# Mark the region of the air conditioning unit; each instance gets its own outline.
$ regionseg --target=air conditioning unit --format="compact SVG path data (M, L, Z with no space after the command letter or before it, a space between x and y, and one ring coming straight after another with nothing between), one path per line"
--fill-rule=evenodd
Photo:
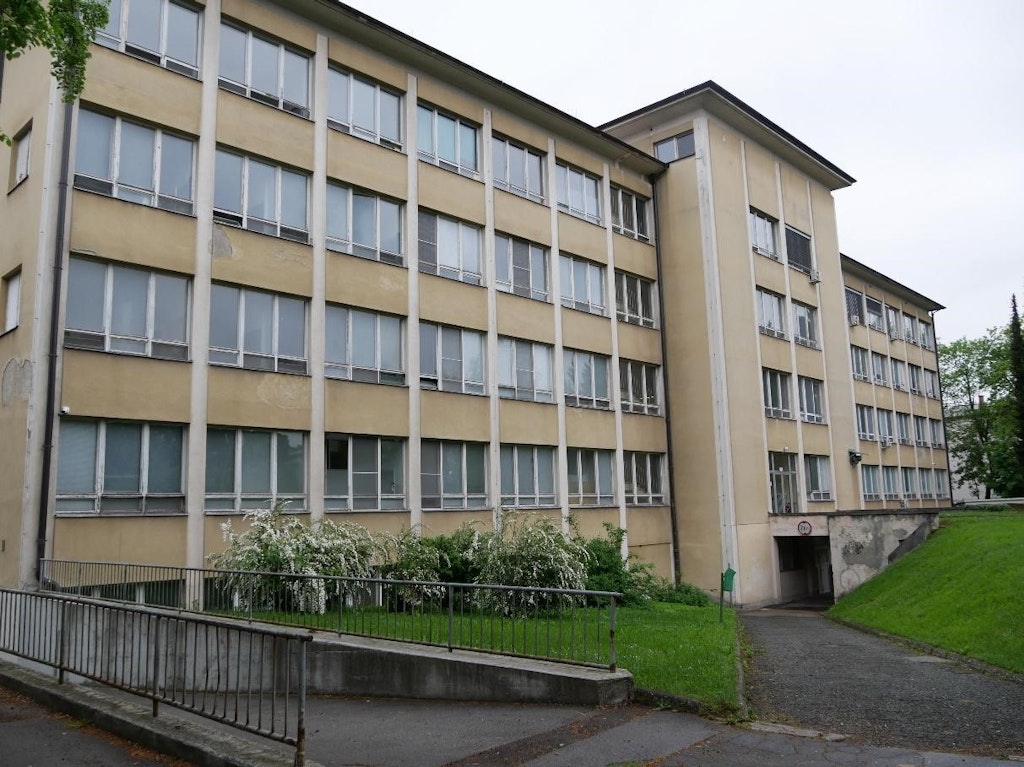
M850 326L856 326L861 324L861 319L859 315L849 315L848 318Z
M883 449L887 448L895 444L894 438L890 436L883 436L878 439Z
M891 340L900 340L901 337L898 329L894 328L889 328L889 336Z
M809 280L811 284L817 284L821 282L821 278L819 270L811 269L809 273Z

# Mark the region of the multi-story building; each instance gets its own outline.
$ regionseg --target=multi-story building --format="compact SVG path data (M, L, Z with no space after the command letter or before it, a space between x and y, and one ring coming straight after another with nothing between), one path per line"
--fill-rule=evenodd
M596 129L345 6L321 2L113 0L109 25L97 36L82 99L63 106L39 50L10 63L0 87L0 123L16 140L0 157L11 166L8 196L1 201L3 299L0 518L0 581L31 583L38 556L198 565L222 546L220 523L283 500L291 513L436 534L469 522L491 525L500 509L530 509L576 521L587 536L610 523L626 529L629 551L653 563L658 573L717 589L720 570L737 569L737 600L749 604L848 588L877 567L948 490L935 365L929 300L839 253L832 193L854 179L713 83L706 83ZM883 412L892 438L907 416L910 443L879 441ZM861 380L857 348L886 375ZM848 556L848 544L878 539L871 555ZM868 407L873 429L859 430Z

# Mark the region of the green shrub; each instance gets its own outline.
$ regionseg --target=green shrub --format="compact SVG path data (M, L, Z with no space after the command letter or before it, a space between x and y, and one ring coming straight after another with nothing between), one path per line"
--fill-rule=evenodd
M606 537L587 540L584 544L590 556L587 565L586 589L590 590L618 592L623 594L619 604L628 605L645 604L653 599L659 591L657 580L653 574L653 564L639 561L633 554L623 559L621 552L625 531L609 523L604 523Z
M439 580L456 583L472 583L479 582L480 576L479 564L473 559L473 551L479 543L480 538L489 534L479 531L470 523L465 523L450 534L422 538L424 545L438 549L440 556Z
M707 593L696 586L682 581L674 586L666 581L661 585L654 598L660 602L680 604L697 607L704 607L712 605L713 601Z

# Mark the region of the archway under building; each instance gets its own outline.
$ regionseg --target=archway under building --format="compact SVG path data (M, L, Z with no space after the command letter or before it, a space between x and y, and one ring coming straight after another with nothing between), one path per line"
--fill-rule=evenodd
M782 603L805 601L828 604L834 602L833 572L829 536L798 536L774 536L779 572L779 598Z

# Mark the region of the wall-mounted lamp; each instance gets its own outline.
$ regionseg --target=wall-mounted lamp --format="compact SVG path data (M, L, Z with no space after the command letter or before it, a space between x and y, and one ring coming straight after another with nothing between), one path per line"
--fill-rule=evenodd
M855 450L848 450L850 464L855 466L861 462L863 457L861 453Z

